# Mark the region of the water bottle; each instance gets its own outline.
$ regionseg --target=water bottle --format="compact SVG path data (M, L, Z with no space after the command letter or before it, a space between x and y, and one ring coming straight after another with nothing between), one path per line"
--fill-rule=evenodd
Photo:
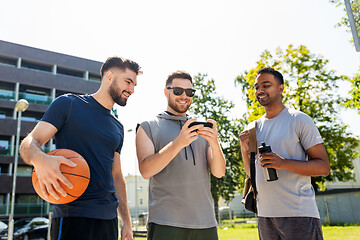
M278 180L277 171L273 168L263 168L263 172L265 180L268 181L274 181ZM259 152L260 154L264 153L268 153L272 152L271 147L265 144L265 142L262 142L261 145L263 145L259 147Z

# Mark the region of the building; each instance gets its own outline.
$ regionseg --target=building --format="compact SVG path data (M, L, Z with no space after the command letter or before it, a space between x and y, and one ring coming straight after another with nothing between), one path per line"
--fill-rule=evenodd
M100 62L67 55L12 43L3 41L0 41L0 218L7 219L10 211L10 199L12 188L13 174L12 176L15 151L15 145L17 122L17 115L14 109L16 102L20 99L26 99L29 103L28 109L22 113L21 131L20 135L22 140L29 133L40 119L50 103L57 97L66 93L86 94L95 92L99 87L101 82L99 71L102 63ZM15 217L47 215L49 211L49 205L40 199L36 194L32 186L31 179L32 168L25 164L20 157L17 172L17 180L15 202ZM54 140L50 140L42 149L47 152L55 148Z
M125 177L127 189L127 195L129 208L131 216L137 218L142 214L146 212L148 212L148 180L144 179L140 176L136 175L129 175Z

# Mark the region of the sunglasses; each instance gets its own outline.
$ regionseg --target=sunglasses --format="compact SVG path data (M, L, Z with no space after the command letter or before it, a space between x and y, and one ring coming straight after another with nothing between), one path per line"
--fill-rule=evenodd
M167 89L173 89L173 91L174 95L178 96L182 95L185 90L186 95L189 97L193 97L194 95L196 90L194 89L189 88L185 89L180 87L167 87Z

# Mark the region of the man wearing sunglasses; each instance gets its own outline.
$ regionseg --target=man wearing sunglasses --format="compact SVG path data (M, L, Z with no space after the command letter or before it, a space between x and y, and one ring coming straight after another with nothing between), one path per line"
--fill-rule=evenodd
M195 91L192 87L192 78L187 72L177 71L168 76L164 93L168 102L167 111L159 114L155 120L147 121L140 124L137 131L136 144L140 172L145 179L149 179L149 205L148 240L218 240L216 222L210 186L210 178L209 169L215 177L221 178L225 172L225 160L217 136L216 123L213 119L207 121L213 124L212 128L196 125L189 127L189 124L196 121L196 119L189 119L186 113L191 104Z

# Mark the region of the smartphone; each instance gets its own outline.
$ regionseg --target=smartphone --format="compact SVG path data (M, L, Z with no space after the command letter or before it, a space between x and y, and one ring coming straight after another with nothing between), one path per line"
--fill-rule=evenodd
M191 127L195 125L204 125L204 127L207 127L212 128L213 126L213 124L209 122L193 122L191 123L190 123L188 127L190 128Z

